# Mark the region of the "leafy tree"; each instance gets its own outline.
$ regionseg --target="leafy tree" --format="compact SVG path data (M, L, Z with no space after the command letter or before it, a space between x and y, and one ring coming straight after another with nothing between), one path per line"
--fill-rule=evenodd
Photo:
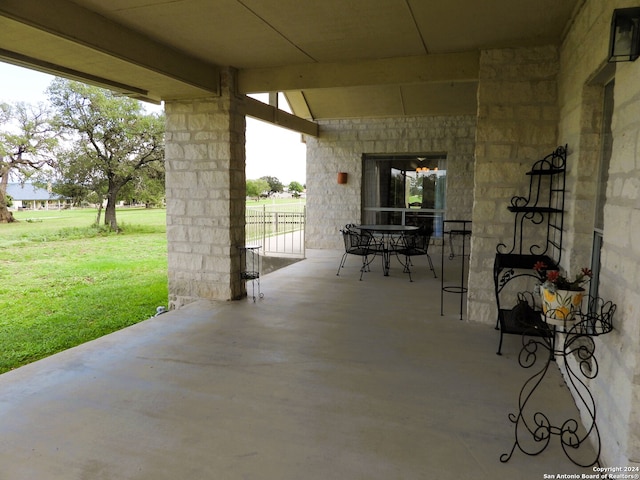
M106 186L104 181L101 175L94 175L91 169L92 160L86 156L80 151L70 150L58 156L56 163L56 173L57 177L53 182L53 189L56 193L65 197L71 198L74 205L79 206L86 202L95 203L100 211L104 199L102 195L95 193L105 190Z
M51 125L49 112L44 104L32 105L21 102L14 104L0 103L0 223L8 223L16 221L12 214L8 209L7 187L10 176L23 181L29 178L38 170L53 163L52 155L57 143L56 132Z
M146 171L144 176L141 176L123 188L122 195L122 199L131 203L144 203L147 208L155 207L163 204L165 196L165 173L164 168L151 169L151 168Z
M292 181L289 185L288 187L288 191L292 193L295 197L297 197L304 191L304 187L300 183L296 181Z
M56 113L55 122L62 130L70 135L71 144L59 164L60 181L67 186L71 183L81 184L86 191L96 192L100 198L106 198L105 216L104 221L112 230L117 231L116 206L126 186L150 178L157 178L160 171L164 172L164 119L163 115L145 114L139 102L99 88L68 80L56 78L48 88L49 98Z
M246 180L246 193L247 197L252 197L257 198L265 192L269 191L270 187L266 180L262 179L257 180Z
M275 177L269 176L264 176L260 178L266 181L269 185L269 191L272 193L276 193L283 192L284 187L280 180Z

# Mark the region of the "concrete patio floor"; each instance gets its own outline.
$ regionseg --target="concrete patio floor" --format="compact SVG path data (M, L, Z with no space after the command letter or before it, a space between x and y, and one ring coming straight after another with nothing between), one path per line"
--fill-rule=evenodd
M566 458L556 437L542 454L533 458L516 451L507 464L498 460L514 443L514 430L507 414L516 412L519 389L531 373L517 364L520 338L506 336L502 356L496 356L498 333L493 326L458 320L458 296L445 294L445 316L440 316L440 279L434 279L423 258L417 259L413 284L394 260L389 278L382 275L378 260L359 282L359 258L350 257L340 276L335 276L341 251L308 250L306 259L262 277L263 300L230 302L201 301L0 376L0 480L107 479L267 479L272 480L403 479L543 479L545 474L593 473L591 468L578 468ZM542 401L561 417L578 416L567 388L554 365L541 390ZM432 255L440 275L438 254Z

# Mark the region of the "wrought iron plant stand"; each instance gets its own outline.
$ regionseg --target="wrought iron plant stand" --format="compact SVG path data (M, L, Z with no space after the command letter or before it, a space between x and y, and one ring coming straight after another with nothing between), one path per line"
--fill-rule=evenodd
M555 339L557 328L553 325L547 326L553 334L531 337L525 333L522 338L523 346L519 355L519 363L524 368L533 368L538 364L540 369L526 381L519 393L518 412L509 414L509 419L514 425L515 439L511 450L500 457L501 462L508 462L516 449L530 456L539 455L549 444L552 436L558 436L563 450L568 458L575 464L582 467L589 467L599 463L601 440L596 421L596 404L587 384L598 375L598 365L595 355L595 344L594 337L610 332L612 328L612 318L617 305L590 296L584 310L580 312L572 325L565 325L562 332L557 332L565 337L557 348ZM537 409L532 401L549 370L554 359L560 361L566 370L566 380L573 392L577 406L583 413L582 418L583 428L577 419L571 417L558 425L554 425L547 414Z
M239 246L240 260L241 270L240 275L242 280L247 281L251 281L252 287L252 297L254 303L257 298L263 299L265 295L261 292L260 281L262 266L262 260L260 254L261 245L247 245L245 246ZM256 293L256 286L257 288L257 296Z

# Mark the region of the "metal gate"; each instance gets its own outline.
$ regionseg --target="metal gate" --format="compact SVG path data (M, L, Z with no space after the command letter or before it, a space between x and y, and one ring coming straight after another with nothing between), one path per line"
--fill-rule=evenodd
M262 245L264 255L305 257L305 238L306 206L299 204L277 204L271 205L250 206L246 208L246 242Z

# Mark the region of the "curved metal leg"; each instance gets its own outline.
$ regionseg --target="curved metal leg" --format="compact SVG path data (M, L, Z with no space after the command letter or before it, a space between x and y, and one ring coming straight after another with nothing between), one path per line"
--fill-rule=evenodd
M536 365L538 349L543 350L544 356L542 368L527 380L520 391L517 414L509 414L509 418L515 429L515 439L511 450L500 457L500 462L508 462L516 448L527 455L534 456L540 454L548 445L552 435L558 436L562 448L566 455L574 464L584 468L599 464L601 441L596 422L595 401L584 379L590 380L596 377L598 370L598 365L594 355L595 345L592 337L570 329L566 336L561 350L555 351L555 338L523 339L523 347L520 353L519 362L522 367L529 368ZM542 382L552 361L555 357L560 357L564 362L567 374L567 380L575 393L574 397L583 412L581 421L585 428L580 428L580 421L571 417L559 425L553 425L546 414L530 407L529 402ZM572 357L578 364L579 371L574 371L567 357Z
M346 261L347 253L345 252L342 256L338 269L338 270L336 275L339 276L340 270L343 268Z

